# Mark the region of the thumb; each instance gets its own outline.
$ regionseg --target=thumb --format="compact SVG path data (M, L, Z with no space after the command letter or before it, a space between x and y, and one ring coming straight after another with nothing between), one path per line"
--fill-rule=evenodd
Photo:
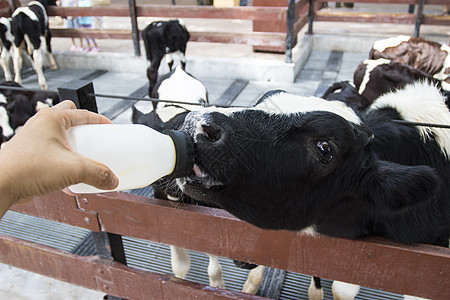
M119 181L116 175L105 165L90 159L86 159L85 162L84 174L83 179L84 177L83 183L93 186L99 189L108 190L114 189L119 185Z

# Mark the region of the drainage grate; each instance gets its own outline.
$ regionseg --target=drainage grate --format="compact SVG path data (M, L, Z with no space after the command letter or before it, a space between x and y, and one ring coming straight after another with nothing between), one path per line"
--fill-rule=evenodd
M41 244L55 248L62 251L71 252L82 242L89 233L89 231L84 229L65 224L47 220L12 211L8 211L0 221L0 233L19 238L24 240Z

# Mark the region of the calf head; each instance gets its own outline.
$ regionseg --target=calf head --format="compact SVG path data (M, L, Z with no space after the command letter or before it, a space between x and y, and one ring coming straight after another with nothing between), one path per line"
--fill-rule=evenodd
M243 220L262 228L297 230L313 225L321 231L322 226L319 221L332 222L336 211L343 211L347 214L367 214L367 210L374 210L383 215L429 198L437 187L437 179L432 169L427 167L414 168L379 161L371 150L372 134L369 128L364 125L349 121L337 113L314 109L314 101L325 101L331 107L342 103L308 98L308 111L275 113L266 111L258 107L251 109L225 109L209 108L188 114L181 129L192 136L196 146L195 164L191 175L177 179L177 183L185 194L197 200L216 204ZM300 102L306 98L278 93L265 99L289 97ZM349 222L346 215L340 222Z

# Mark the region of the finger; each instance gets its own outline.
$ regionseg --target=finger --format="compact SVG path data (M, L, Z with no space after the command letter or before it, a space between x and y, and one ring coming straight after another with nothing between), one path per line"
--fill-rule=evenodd
M119 185L119 181L115 174L106 166L102 164L92 160L84 158L84 163L85 164L84 171L84 180L82 182L100 189L106 190L110 190L114 189Z
M86 124L110 124L113 122L104 116L85 110L65 110L64 113L65 119L66 117L67 122L65 122L65 129L67 129L73 126L81 125Z
M64 100L53 107L53 108L60 109L76 109L76 107L75 103L70 100Z

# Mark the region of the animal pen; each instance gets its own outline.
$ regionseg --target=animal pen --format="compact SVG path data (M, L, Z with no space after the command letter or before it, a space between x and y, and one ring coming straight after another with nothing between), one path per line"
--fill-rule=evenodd
M115 297L131 299L178 299L185 298L264 299L262 297L216 288L128 266L121 236L138 238L176 246L289 271L353 283L372 288L433 299L447 299L450 289L450 249L428 245L405 246L380 238L369 238L355 241L324 236L313 237L286 231L268 231L259 229L235 218L223 210L183 204L119 192L72 197L60 192L36 198L30 204L14 206L12 210L34 216L90 230L94 233L98 256L80 256L6 235L0 235L0 262L99 291ZM238 18L259 21L270 19L282 20L286 26L278 32L257 32L241 35L212 32L191 32L191 41L201 41L251 44L257 47L277 47L278 51L285 51L287 62L295 41L294 37L307 23L312 34L313 20L329 21L406 23L414 25L417 35L421 24L433 24L450 25L450 17L430 16L422 15L420 6L424 4L442 4L447 1L408 1L352 1L354 2L418 4L418 13L392 14L373 14L356 15L349 13L324 13L317 9L321 7L320 1L287 1L271 1L285 6L267 7L236 7L232 8L137 5L131 0L129 7L49 8L49 15L73 16L89 15L98 16L120 16L130 18L133 30L61 29L54 31L53 36L134 39L136 54L140 40L135 18L142 16L195 18ZM88 83L74 82L60 89L62 98L71 98L79 107L96 110L93 87ZM9 10L5 7L1 12L6 14Z

